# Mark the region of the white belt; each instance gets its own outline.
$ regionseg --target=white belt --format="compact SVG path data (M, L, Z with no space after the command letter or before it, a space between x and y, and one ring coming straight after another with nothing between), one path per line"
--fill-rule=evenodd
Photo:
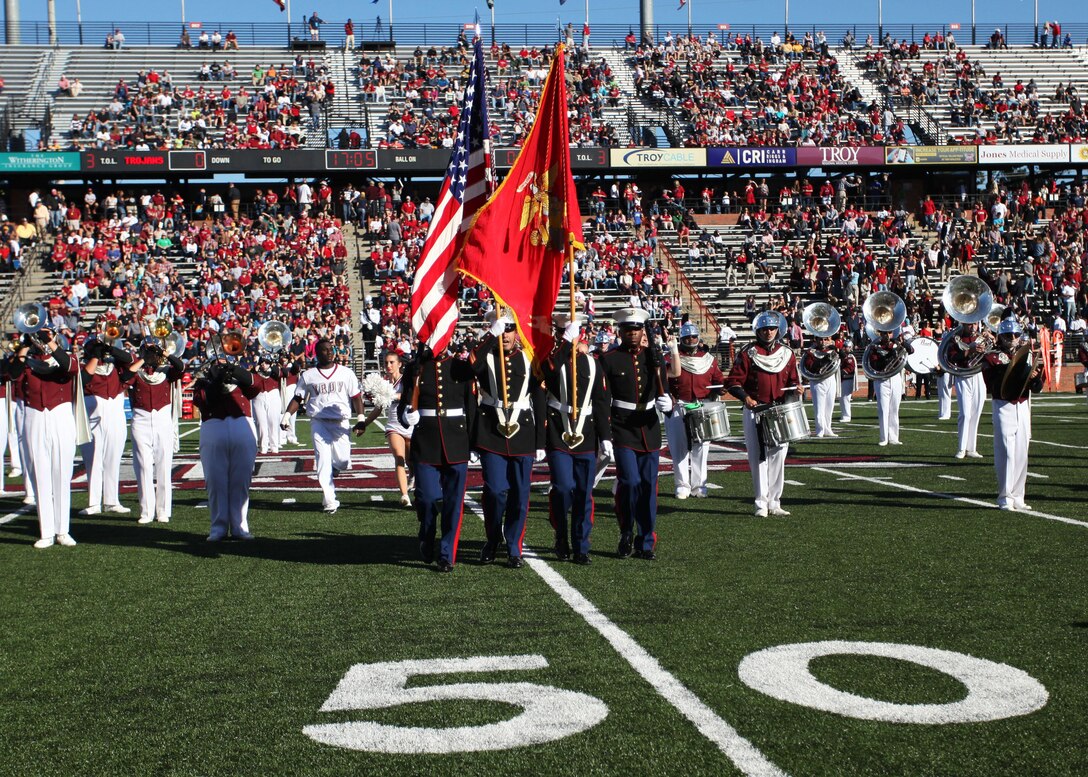
M549 407L562 413L569 414L573 412L571 405L563 404L553 399L548 399L547 403ZM592 415L592 411L582 413L582 415L588 416Z
M421 409L417 411L421 417L457 417L464 416L465 412L464 409L456 408L438 410L432 409Z
M651 401L644 403L633 403L615 399L612 399L612 407L630 411L639 410L652 410L655 406L655 402Z
M516 401L507 406L510 409L522 412L522 411L531 410L532 406L529 399ZM481 406L485 406L498 408L503 407L497 398L487 397L481 397L479 401Z

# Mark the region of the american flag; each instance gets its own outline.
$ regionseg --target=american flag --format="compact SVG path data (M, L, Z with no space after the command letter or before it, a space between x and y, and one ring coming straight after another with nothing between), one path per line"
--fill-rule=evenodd
M487 200L494 188L495 175L493 170L487 109L486 79L481 42L478 37L474 44L474 62L462 101L456 140L436 207L414 278L411 299L412 326L418 337L439 354L448 344L458 319L457 303L458 279L455 262L474 214Z

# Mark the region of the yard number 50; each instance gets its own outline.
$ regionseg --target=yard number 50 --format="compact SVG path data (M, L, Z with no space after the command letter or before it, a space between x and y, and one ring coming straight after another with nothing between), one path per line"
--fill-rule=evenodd
M412 676L534 670L548 667L548 661L541 655L524 655L421 660L353 665L321 708L322 712L379 709L413 703L452 700L474 700L506 703L521 708L521 713L509 720L486 725L446 728L408 727L363 721L305 726L304 733L316 742L348 749L387 753L445 753L499 750L557 740L586 730L602 721L608 715L608 708L601 700L583 693L528 682L462 683L406 688Z

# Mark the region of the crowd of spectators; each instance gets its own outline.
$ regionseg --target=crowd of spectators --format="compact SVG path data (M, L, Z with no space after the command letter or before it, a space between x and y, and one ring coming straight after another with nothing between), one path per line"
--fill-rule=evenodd
M83 116L73 113L68 130L68 147L73 150L84 148L124 148L158 150L173 148L229 148L292 149L305 145L307 133L319 129L324 106L331 103L336 89L323 63L297 56L293 65L255 66L246 84L229 61L203 63L196 74L196 84L178 84L170 71L141 70L134 80L119 79L108 104Z
M640 97L666 110L678 112L682 120L681 136L677 141L689 146L891 145L902 142L905 130L901 121L864 101L859 90L845 81L822 33L818 38L809 33L800 41L790 33L784 39L775 33L768 42L746 35L720 40L712 32L703 37L666 37L660 44L635 47L628 60L633 69L636 89Z
M303 203L305 183L276 196L273 190L255 192L253 201L243 203L240 191L233 185L223 193L202 190L190 197L157 189L103 191L89 188L80 196L54 188L45 195L35 192L30 196L45 213L43 236L54 241L44 266L59 273L59 286L45 303L56 330L71 336L92 329L105 318L121 322L125 336L135 343L144 338L144 323L159 316L167 318L189 341L186 358L204 359L211 336L236 329L244 334L249 358L258 359L257 328L266 320L282 320L293 330L292 354L310 357L318 337L330 336L344 362L351 358L351 302L347 276L347 252L340 220L334 216L331 201ZM105 300L96 317L88 314L88 305Z
M378 53L361 57L355 77L364 102L387 105L383 138L376 144L382 148L452 148L459 116L459 102L468 77L471 53L463 36L457 46L439 49L418 47L410 57L402 60ZM519 148L531 128L553 52L551 47L524 47L516 51L508 45L495 43L485 56L491 74L488 95L493 142ZM606 121L602 109L620 106L621 90L605 58L592 59L585 48L566 49L570 140L572 147L613 146L618 142L612 124Z

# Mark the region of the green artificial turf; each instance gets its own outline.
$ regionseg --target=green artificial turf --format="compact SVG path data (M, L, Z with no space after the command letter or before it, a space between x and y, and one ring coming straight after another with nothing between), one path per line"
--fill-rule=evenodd
M667 701L533 570L475 564L484 534L480 519L466 509L458 567L446 576L418 561L415 513L371 492L342 493L339 513L322 515L317 494L254 490L249 521L257 541L208 545L203 491L176 491L172 523L138 526L133 515L73 516L78 548L31 549L38 527L32 513L0 526L0 775L123 774L734 774L734 764ZM955 421L937 423L935 404L907 400L902 409L903 447L877 448L874 406L860 401L838 440L810 440L793 447L785 497L790 518L752 518L748 472L715 472L709 499L675 500L669 468L661 468L658 561L615 558L617 532L606 482L598 490L592 567L556 563L543 490L534 493L526 544L776 766L793 775L1077 775L1088 773L1088 599L1084 596L1088 527L956 501L950 495L993 503L996 491L990 438L979 438L984 460L955 460ZM736 669L746 655L772 646L824 640L901 643L956 651L1017 667L1043 683L1050 695L1045 707L1029 715L982 723L923 725L858 720L770 698L742 684ZM307 725L356 721L423 727L479 726L513 718L521 710L499 702L442 701L363 711L319 711L352 665L416 659L543 655L547 668L418 677L408 687L457 683L534 683L589 694L608 705L608 717L579 735L511 750L443 755L395 755L353 751L316 743L302 732ZM1088 522L1084 398L1037 402L1030 470L1027 502L1041 513ZM854 694L901 704L942 704L964 698L964 686L944 674L903 661L862 656L816 658L810 668L819 680ZM836 456L874 457L888 465L855 469L826 462ZM193 453L197 434L186 436L182 453ZM370 432L362 444L380 446L380 433ZM0 499L0 516L21 505ZM944 495L899 490L891 482ZM991 433L988 411L979 432Z

